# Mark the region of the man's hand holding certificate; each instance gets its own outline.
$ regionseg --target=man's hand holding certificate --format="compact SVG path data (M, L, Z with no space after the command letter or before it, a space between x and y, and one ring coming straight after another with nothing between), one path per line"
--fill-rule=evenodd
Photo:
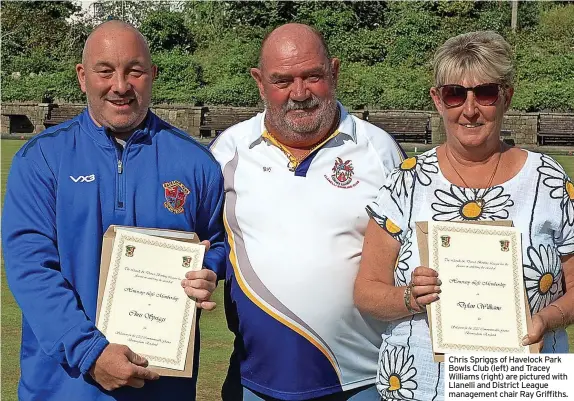
M211 281L200 279L205 248L204 244L189 242L189 238L177 238L184 233L115 227L111 254L107 255L105 237L102 264L97 327L103 332L110 343L125 345L135 353L147 359L152 370L163 375L191 377L192 367L196 302L185 294L207 292L203 299L207 299L214 288L191 288L189 283L202 283L198 287L208 287ZM208 301L204 301L208 309L215 307Z
M522 269L521 234L515 227L456 223L428 222L429 267L437 271L442 284L440 300L430 304L429 317L434 353L445 353L467 351L483 351L529 353L529 348L521 345L523 336L527 333L527 320L529 316L525 302Z

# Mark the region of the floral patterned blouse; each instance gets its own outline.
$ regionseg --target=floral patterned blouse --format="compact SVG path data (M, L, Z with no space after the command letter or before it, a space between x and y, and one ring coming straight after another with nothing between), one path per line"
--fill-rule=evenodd
M375 201L366 208L368 212L380 226L401 243L394 274L396 287L409 284L412 272L420 263L414 222L431 220L440 221L511 220L522 231L524 277L528 300L533 314L548 305L564 293L564 283L560 256L574 253L574 185L561 166L549 156L529 151L525 164L516 176L504 183L487 189L464 188L451 184L440 171L435 147L418 156L405 159L390 175ZM377 387L384 400L396 400L411 399L423 401L440 400L444 398L443 363L434 363L426 314L416 314L392 322L384 334L380 351ZM564 329L557 329L545 335L543 353L568 353L568 338ZM484 200L483 207L475 201L480 198Z

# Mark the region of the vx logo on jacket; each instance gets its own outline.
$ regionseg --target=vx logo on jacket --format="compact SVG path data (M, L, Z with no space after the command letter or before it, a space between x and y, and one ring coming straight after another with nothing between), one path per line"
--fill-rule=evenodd
M77 177L69 176L71 180L75 183L82 182L91 182L95 180L95 174L93 174L84 176L81 175Z

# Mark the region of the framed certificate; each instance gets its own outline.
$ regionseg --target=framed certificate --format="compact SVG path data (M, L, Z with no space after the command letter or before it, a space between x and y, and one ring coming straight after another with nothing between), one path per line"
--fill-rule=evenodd
M434 354L461 352L492 352L525 353L531 352L530 347L521 345L522 339L526 334L531 319L524 291L521 240L520 231L509 225L472 224L453 222L430 222L427 228L428 266L436 270L442 282L440 299L427 307Z
M202 269L205 246L187 241L192 233L157 230L141 230L114 226L104 241L98 299L97 327L105 335L109 342L127 345L136 353L145 357L149 362L149 368L164 376L192 377L192 369L196 312L195 301L186 296L180 284L187 271ZM163 238L172 236L178 239Z

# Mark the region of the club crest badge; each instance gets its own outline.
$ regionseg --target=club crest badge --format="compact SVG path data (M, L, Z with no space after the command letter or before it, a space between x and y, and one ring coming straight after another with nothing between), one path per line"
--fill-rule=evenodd
M131 245L127 245L125 251L125 256L128 257L132 257L134 256L135 246Z
M188 268L189 268L191 264L192 258L191 256L185 256L181 257L183 258L182 266Z
M354 168L351 160L344 161L338 156L332 169L332 173L329 178L326 174L324 177L333 185L342 188L353 188L360 182L358 181L353 182Z
M450 241L451 237L447 235L444 235L440 237L441 239L441 243L442 247L450 247Z
M501 251L506 252L510 251L509 250L509 240L500 240L501 250Z
M181 214L184 210L184 206L187 196L191 192L188 188L179 181L175 180L163 184L165 195L165 199L164 206L171 212L175 214Z

